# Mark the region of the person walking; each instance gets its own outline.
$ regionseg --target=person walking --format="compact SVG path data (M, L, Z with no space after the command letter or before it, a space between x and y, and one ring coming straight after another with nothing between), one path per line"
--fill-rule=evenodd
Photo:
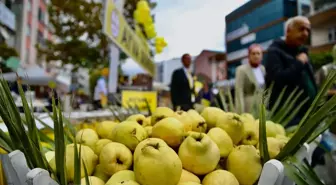
M191 56L188 54L184 54L181 59L181 61L183 65L183 67L174 71L171 80L170 88L172 104L173 104L174 110L178 110L178 106L181 110L187 111L193 108L193 105L195 101L194 86L194 81L190 70L191 60Z
M109 73L109 72L108 68L103 68L101 72L101 76L97 81L94 92L94 100L93 105L94 103L94 108L95 110L103 108L107 103L107 81L106 83Z
M317 93L317 87L312 67L309 61L308 50L304 45L309 37L311 26L309 20L305 17L301 16L297 16L287 20L285 24L285 40L275 40L268 49L268 51L265 57L266 79L266 87L269 88L274 83L270 100L270 108L273 107L282 90L286 87L285 93L279 105L283 105L289 95L298 87L298 92L303 91L303 94L301 95L296 103L297 106L308 97L309 99L294 118L290 122L286 127L297 125L300 121L310 106Z
M235 82L235 101L236 107L238 112L242 113L247 112L251 112L254 103L254 99L256 91L263 89L265 82L265 67L261 63L263 57L263 53L262 48L259 44L252 44L248 49L248 63L243 65L239 66L236 71Z

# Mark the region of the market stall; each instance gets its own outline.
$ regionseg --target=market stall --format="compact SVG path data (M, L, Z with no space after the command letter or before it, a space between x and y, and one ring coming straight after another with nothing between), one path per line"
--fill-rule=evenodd
M8 160L2 159L6 176L23 182L30 178L31 185L42 185L41 182L61 185L59 177L68 182L76 181L75 175L65 176L60 175L51 177L54 172L42 166L46 165L27 153L27 151L42 153L42 156L54 170L61 169L53 162L65 159L62 170L73 171L74 155L75 147L71 143L76 142L81 145L86 168L89 179L95 179L102 184L108 184L116 178L116 174L127 172L135 176L127 180L145 184L154 185L162 183L169 185L179 185L190 181L195 184L212 185L214 181L223 180L230 180L235 185L243 184L278 185L291 185L297 181L296 176L303 175L315 184L319 184L320 179L306 175L314 172L308 167L312 160L312 153L321 140L321 135L328 126L334 117L328 117L335 104L335 96L319 108L313 108L306 114L313 116L304 118L301 124L293 131L285 130L282 120L278 123L273 122L274 118L266 116L265 107L261 104L260 115L253 115L248 113L238 114L233 111L224 111L215 107L208 107L199 112L191 109L187 112L179 111L175 112L167 107L157 107L151 108L151 117L135 112L119 120L114 117L122 112L99 111L95 112L74 112L69 115L54 107L55 113L51 115L45 114L36 115L35 123L28 119L22 131L19 127L29 114L29 109L25 108L26 114L16 118L5 115L16 115L16 105L9 100L0 102L0 106L11 105L5 110L0 111L1 116L10 135L9 139L19 143L14 145L9 143L0 142L1 146L10 152ZM66 117L73 119L82 119L102 117L100 121L94 123L89 127L79 128L70 123L62 121ZM145 91L125 91L122 100L124 104L137 103L136 97L140 99L145 98ZM15 141L15 133L20 133L24 137L31 137L34 129L38 130L40 147L31 146L30 139ZM5 88L0 88L0 99L4 100L8 93ZM118 168L114 168L115 162L109 160L116 157L123 165ZM19 174L28 174L13 178L10 165ZM162 175L158 179L149 177L158 173ZM57 152L63 148L65 153L60 156ZM86 175L77 171L81 178L85 179ZM138 175L146 172L147 179ZM336 72L329 78L336 79ZM322 100L319 95L314 102ZM0 134L1 140L6 140L4 136ZM328 89L328 82L323 89ZM101 173L96 173L100 166ZM21 102L27 102L24 97ZM25 146L24 150L18 146ZM324 94L323 90L318 94Z

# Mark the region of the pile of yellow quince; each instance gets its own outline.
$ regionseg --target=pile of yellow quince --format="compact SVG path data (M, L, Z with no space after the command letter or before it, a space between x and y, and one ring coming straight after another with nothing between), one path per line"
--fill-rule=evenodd
M81 150L82 158L90 177L91 185L202 185L253 185L258 179L262 170L259 151L259 121L249 114L238 114L230 112L226 112L214 107L207 107L200 113L194 110L184 111L174 111L166 107L158 107L149 118L140 114L132 115L125 120L119 123L107 120L96 124L94 128L83 128L78 131L75 138L78 144L82 144ZM278 154L289 139L286 135L284 128L279 124L267 120L266 127L268 147L271 159ZM66 145L66 169L68 181L71 182L74 178L74 144ZM45 153L51 166L55 168L54 152ZM82 169L81 178L85 176L83 165L81 165Z

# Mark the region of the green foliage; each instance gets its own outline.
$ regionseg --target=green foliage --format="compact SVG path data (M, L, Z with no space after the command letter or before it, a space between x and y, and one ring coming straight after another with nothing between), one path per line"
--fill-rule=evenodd
M108 39L103 33L102 28L102 24L100 20L102 9L102 4L93 1L79 0L51 0L48 10L52 33L56 37L56 41L46 41L46 46L36 45L40 56L44 57L48 61L52 61L61 60L65 64L74 64L75 68L80 67L93 68L99 65L104 65L108 60Z
M320 69L323 65L333 62L333 58L331 52L323 52L325 53L311 54L310 55L311 63L314 69L315 70L316 70Z
M46 40L44 45L36 45L39 57L43 57L47 61L54 61L61 60L63 64L73 64L77 68L79 67L94 68L108 64L108 55L109 51L108 44L108 39L104 34L102 28L101 16L103 12L103 5L92 0L89 1L85 0L51 0L48 10L50 25L53 34L57 39L53 41ZM138 0L126 0L124 13L127 21L131 27L134 27L133 12L135 11ZM120 60L124 60L127 59L127 55L121 51ZM156 2L149 2L151 9L156 6Z
M8 68L4 62L9 58L13 56L18 56L18 54L16 50L14 48L10 47L5 43L1 44L0 45L0 57L1 59L2 57L2 62L0 58L0 63L1 72L4 73L9 72L12 70Z
M261 160L262 164L264 164L268 161L270 160L270 156L269 156L267 139L266 128L266 109L264 103L264 101L263 100L260 106L259 126L259 147Z
M19 84L19 91L23 104L23 108L25 115L25 119L22 118L18 109L15 104L14 100L12 96L7 82L2 78L0 78L0 116L7 128L8 129L9 137L3 134L3 131L1 135L0 133L1 141L7 141L6 145L0 147L4 147L7 151L14 150L19 150L23 152L27 161L27 165L31 168L39 168L48 169L47 164L40 149L40 139L37 130L35 121L32 117L32 113L29 106L26 97L24 96L21 84ZM3 144L3 142L0 143Z
M305 115L301 120L297 129L292 137L284 147L282 151L278 155L276 158L279 160L283 160L287 157L295 154L299 149L305 142L314 140L317 136L324 132L325 129L319 127L324 120L330 116L331 116L335 109L336 102L336 98L335 94L329 101L324 102L322 106L318 103L323 100L325 95L327 91L336 79L336 71L332 71L328 76L327 79L322 86L309 109L308 110ZM329 127L330 125L325 126Z

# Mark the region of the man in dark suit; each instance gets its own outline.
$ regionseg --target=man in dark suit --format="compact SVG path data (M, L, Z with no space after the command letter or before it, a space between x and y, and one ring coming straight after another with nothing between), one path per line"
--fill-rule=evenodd
M174 71L172 76L170 88L171 88L171 97L172 103L174 107L174 110L177 110L178 106L181 110L187 111L193 108L194 100L195 102L194 87L194 81L192 75L190 71L191 60L191 56L188 54L184 54L182 57L181 62L182 60L183 67Z
M270 100L270 108L272 108L283 88L287 87L287 88L280 104L282 106L290 94L297 87L299 91L303 90L303 94L299 98L296 106L301 103L304 99L309 98L307 102L291 122L287 126L297 125L303 117L317 94L317 88L313 72L308 55L308 49L304 45L309 37L310 29L310 22L306 17L298 16L289 19L286 23L285 28L285 33L286 35L285 40L275 40L269 48L265 58L266 78L266 86L269 88L273 82L274 84Z

